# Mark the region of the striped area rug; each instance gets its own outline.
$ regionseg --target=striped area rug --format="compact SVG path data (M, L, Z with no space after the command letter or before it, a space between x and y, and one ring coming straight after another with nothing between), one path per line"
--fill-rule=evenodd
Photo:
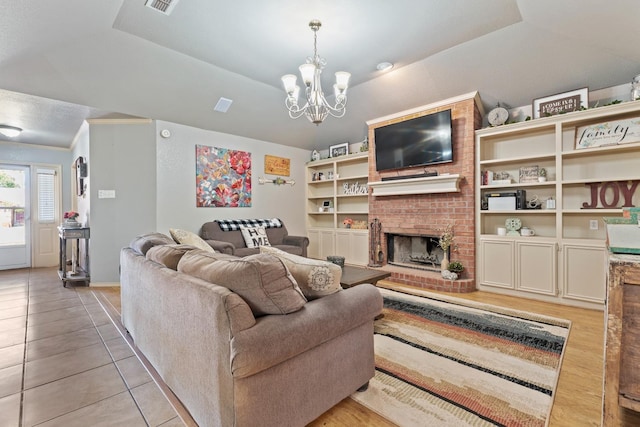
M570 321L420 291L418 296L381 288L384 299L383 317L375 322L375 343L376 375L371 381L367 391L353 394L352 398L400 426L547 426L564 350L570 327Z

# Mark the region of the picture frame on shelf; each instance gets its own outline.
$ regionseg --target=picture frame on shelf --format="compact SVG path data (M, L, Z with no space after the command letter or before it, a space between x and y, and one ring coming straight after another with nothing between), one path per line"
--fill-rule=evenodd
M532 115L534 119L562 114L588 108L588 87L535 99L534 98L532 105Z
M539 166L537 165L522 167L519 170L519 183L531 183L538 182L539 174Z
M329 213L333 212L333 208L332 201L330 200L324 200L319 208L319 212L328 213Z
M341 156L349 154L349 146L348 142L347 142L339 144L333 145L329 147L329 156L332 158Z

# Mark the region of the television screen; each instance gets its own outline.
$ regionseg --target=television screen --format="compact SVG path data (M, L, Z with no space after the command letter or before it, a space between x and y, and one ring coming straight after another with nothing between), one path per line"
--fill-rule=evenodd
M374 129L376 166L377 171L403 168L449 162L453 162L451 109L381 127Z

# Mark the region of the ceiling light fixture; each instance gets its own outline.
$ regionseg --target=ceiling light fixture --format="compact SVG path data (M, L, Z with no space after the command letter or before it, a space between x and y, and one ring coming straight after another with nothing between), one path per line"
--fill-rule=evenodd
M10 138L18 136L22 131L22 129L17 127L5 125L0 125L0 134Z
M389 62L382 62L376 65L377 70L382 72L387 71L393 68L394 66L395 65Z
M298 99L300 87L296 85L296 76L292 74L283 75L282 80L287 96L285 104L292 119L296 119L304 114L311 122L318 125L329 115L338 118L345 116L347 99L346 94L351 73L340 71L335 73L336 79L334 86L335 103L333 106L328 104L321 87L321 72L327 62L317 54L317 33L322 23L318 20L312 20L309 24L310 29L314 32L314 57L308 57L306 63L299 67L303 83L305 83L306 103L302 108L298 104Z

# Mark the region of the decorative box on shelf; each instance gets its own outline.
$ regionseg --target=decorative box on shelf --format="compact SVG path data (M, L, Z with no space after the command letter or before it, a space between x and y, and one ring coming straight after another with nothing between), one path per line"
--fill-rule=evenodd
M503 179L499 180L493 180L489 182L489 185L507 185L512 184L512 180L510 179Z
M614 253L640 254L640 221L637 216L640 212L640 208L634 207L632 208L623 208L623 217L607 217L603 218L605 222L607 231L607 245L610 251Z

